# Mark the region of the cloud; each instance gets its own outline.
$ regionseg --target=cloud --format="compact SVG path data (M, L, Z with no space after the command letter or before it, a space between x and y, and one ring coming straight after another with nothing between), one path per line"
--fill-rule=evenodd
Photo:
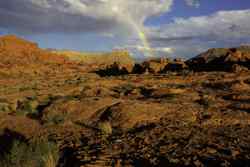
M122 45L114 47L114 49L123 50L123 49L128 50L133 54L131 55L136 55L136 57L140 57L155 56L167 56L171 57L171 56L175 51L175 49L171 47L165 47L163 46L159 47L155 47L149 48L138 43L133 43L135 44L126 45Z
M152 35L156 38L157 36L163 39L175 40L192 39L196 38L197 39L201 38L212 39L219 39L240 38L250 36L250 24L249 20L250 16L250 10L240 10L236 11L221 11L209 16L192 17L187 19L179 18L175 19L174 22L157 28L151 29L151 34L157 34L156 36Z
M177 56L183 56L178 54L184 54L184 56L195 56L190 54L197 54L201 51L206 49L210 47L229 47L233 45L240 45L243 41L249 43L250 39L250 24L249 20L250 16L250 10L237 10L233 11L220 11L209 16L191 17L186 19L180 18L175 19L173 22L159 27L152 27L147 29L147 33L152 46L165 46L175 48L176 52L172 53ZM190 47L197 52L190 51Z
M169 54L173 53L174 49L169 47L161 47L149 48L142 46L139 45L135 47L137 50L142 51L147 51L158 52L171 53Z
M144 46L138 45L136 46L131 46L127 49L131 48L130 49L132 48L135 49L139 51L146 52L162 52L166 53L171 54L174 52L174 49L169 47L160 47L148 48Z
M148 18L152 16L157 15L170 10L173 0L22 0L24 1L16 0L10 0L6 1L0 1L0 28L12 29L22 33L32 33L55 32L102 32L112 31L116 29L123 31L131 26L129 22L132 17L134 22L139 25L143 25L143 22Z

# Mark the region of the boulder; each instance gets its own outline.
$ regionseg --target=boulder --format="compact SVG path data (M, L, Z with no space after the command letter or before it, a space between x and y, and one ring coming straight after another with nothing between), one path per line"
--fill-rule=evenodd
M185 60L179 59L175 59L174 61L170 62L165 66L163 70L160 71L163 73L164 73L168 71L176 72L188 69L188 67L184 61Z
M241 72L247 72L248 70L248 68L240 65L238 64L234 64L232 67L231 71L236 73Z
M109 76L114 76L125 75L129 73L127 69L125 68L127 67L123 67L116 62L112 63L114 64L108 66L107 68L99 70L96 71L96 73L102 77Z
M132 73L136 74L151 73L158 73L163 70L166 65L168 64L169 60L166 58L157 58L153 59L147 60L140 64L136 64L133 69L132 72Z
M133 68L131 73L134 74L142 74L146 72L147 70L147 68L142 64L136 63Z
M169 60L165 58L160 58L158 59L153 59L148 61L147 63L148 71L152 73L158 73L162 70L163 70L164 67L168 64Z

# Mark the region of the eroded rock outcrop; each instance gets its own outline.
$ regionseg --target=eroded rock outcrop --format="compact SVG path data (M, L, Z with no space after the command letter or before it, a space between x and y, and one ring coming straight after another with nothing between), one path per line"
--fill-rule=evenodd
M58 63L63 63L67 60L63 57L59 57L44 50L39 48L37 44L12 35L6 35L8 36L4 36L0 37L0 53L1 63L11 64L12 63L20 64L41 63L47 63L51 62Z
M163 70L161 70L161 73L164 73L169 71L176 72L188 69L188 67L184 61L185 60L179 59L174 59L174 60L170 62L165 66Z
M236 64L250 68L250 48L248 47L240 46L242 47L235 48L231 48L227 49L225 48L209 49L208 51L201 54L196 57L191 59L186 62L188 64L189 68L195 71L231 71L232 68L234 64Z
M153 59L147 60L142 63L135 64L135 66L133 68L132 73L135 74L152 73L158 73L164 69L167 64L168 64L170 60L166 58L157 58Z
M119 64L115 62L113 64L108 66L104 69L97 70L96 73L102 77L109 76L116 76L129 74L129 73L126 67L124 67Z
M84 66L85 65L89 66L89 68L97 70L98 69L103 69L108 68L115 63L120 65L119 66L122 68L126 68L127 71L131 72L133 67L135 63L133 59L130 55L128 51L124 50L115 50L109 53L88 53L72 51L53 51L51 52L61 56L69 58L69 59L77 62L81 62Z
M0 60L1 58L0 67L1 67L0 71L0 75L4 77L25 75L27 76L38 76L44 74L44 73L54 75L63 71L64 75L69 72L70 73L76 70L86 71L85 67L76 62L71 61L67 57L59 56L46 50L39 48L37 44L12 35L8 35L0 37Z

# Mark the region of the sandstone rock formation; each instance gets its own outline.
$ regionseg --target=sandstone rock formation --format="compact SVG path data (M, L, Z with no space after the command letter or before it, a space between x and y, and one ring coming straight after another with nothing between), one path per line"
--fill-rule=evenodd
M5 76L16 76L25 75L30 76L37 75L41 74L41 75L45 74L50 75L48 74L54 75L59 72L63 72L66 73L71 72L76 70L83 71L87 71L89 67L87 66L80 66L78 62L71 61L67 57L59 56L46 50L39 48L37 44L12 35L9 35L0 37L0 60L1 58L0 67L0 75Z
M97 74L103 77L106 76L116 76L125 75L129 74L129 73L126 67L122 66L116 62L114 62L114 63L108 66L104 69L100 69L96 71Z
M152 73L158 73L164 69L167 64L168 64L170 60L166 58L154 58L156 59L151 59L147 60L142 63L137 63L133 68L132 73L135 74Z
M179 59L174 59L174 60L169 62L164 68L165 69L161 70L161 73L164 73L170 71L182 71L188 69L188 67L184 61L185 60Z
M231 70L233 65L237 64L250 68L250 49L247 47L242 47L244 46L237 48L233 48L225 49L227 48L210 49L206 52L203 53L196 57L191 59L186 62L190 68L191 69L195 71L229 71Z
M96 69L105 68L115 63L119 64L119 66L126 68L130 73L134 65L134 61L132 57L130 55L128 51L124 50L115 50L109 53L88 53L72 51L52 51L52 53L57 53L55 54L60 55L68 58L71 60L77 61L90 66L94 67Z
M2 60L1 63L5 62L21 64L22 63L26 64L35 63L43 63L47 62L47 63L51 62L58 63L64 63L66 59L63 57L59 57L46 51L39 48L37 44L17 37L13 35L6 35L8 36L4 36L0 37L0 55Z

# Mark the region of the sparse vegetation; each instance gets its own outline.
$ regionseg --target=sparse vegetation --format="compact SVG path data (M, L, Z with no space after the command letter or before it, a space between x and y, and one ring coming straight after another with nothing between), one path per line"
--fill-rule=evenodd
M135 89L137 88L131 84L125 84L117 87L113 87L115 88L111 89L115 92L119 93L121 95L127 96L128 95Z
M0 112L7 112L11 111L10 107L8 103L1 103L0 101Z
M46 118L46 120L42 121L47 124L51 124L56 125L63 124L67 118L67 113L59 113L55 115L52 115Z
M37 115L39 114L37 108L39 104L37 100L33 98L29 98L27 99L26 99L22 101L18 101L17 106L17 114L24 115Z
M98 125L98 127L103 135L106 136L113 134L112 133L112 126L110 122L106 121L102 122L101 121Z
M47 142L40 142L28 144L17 140L14 140L12 146L10 150L4 154L4 156L0 161L0 166L3 167L52 167L56 167L59 157L59 152L58 148L55 143Z

